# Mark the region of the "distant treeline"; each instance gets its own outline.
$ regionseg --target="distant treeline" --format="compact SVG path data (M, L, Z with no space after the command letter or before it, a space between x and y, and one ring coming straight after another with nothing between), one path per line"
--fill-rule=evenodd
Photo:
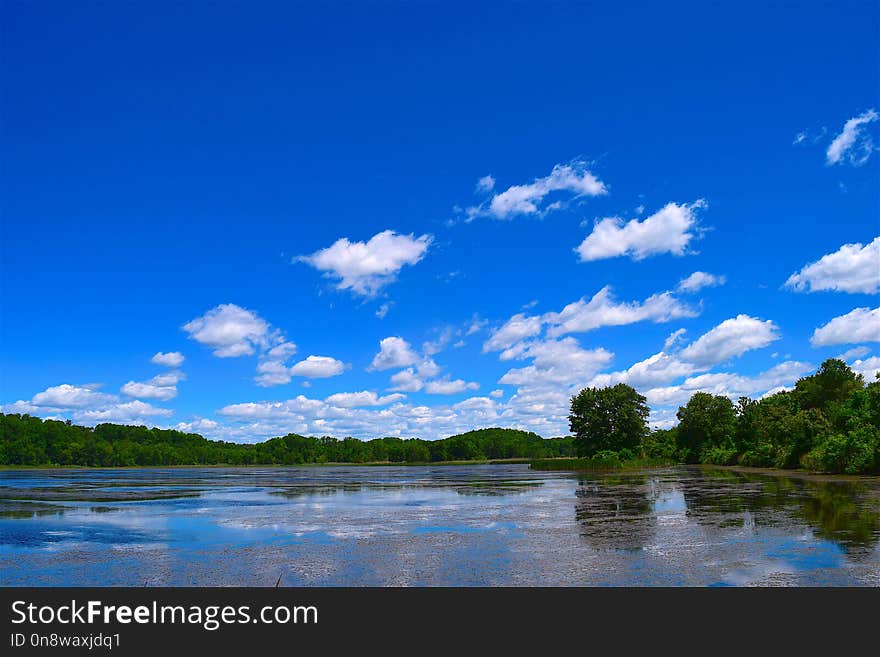
M743 396L735 403L726 396L697 392L677 412L678 425L669 429L649 431L647 421L650 412L645 398L629 385L584 389L572 399L570 425L573 436L545 439L534 433L511 429L495 428L477 430L434 441L388 437L365 441L352 438L310 437L292 434L252 445L209 440L199 435L147 427L104 424L91 428L24 415L0 415L0 465L115 467L119 466L230 465L393 462L402 463L512 459L546 459L577 456L604 467L641 461L798 468L834 473L880 474L880 380L867 384L841 360L828 359L814 375L798 379L793 389L755 400Z
M459 460L530 459L574 455L572 437L544 439L534 433L510 429L493 428L477 430L435 441L389 437L364 441L352 438L312 437L290 434L253 445L209 440L197 434L139 426L104 424L91 428L73 425L68 422L41 419L28 415L0 414L0 465L117 467L128 466L300 464L388 462L397 463L417 463Z
M758 400L742 397L735 403L726 396L697 392L677 412L678 425L670 429L649 431L646 422L649 412L645 398L625 384L604 388L585 388L572 400L571 425L578 456L604 462L617 460L624 462L636 458L665 459L676 462L784 468L802 468L820 472L855 474L880 474L880 379L867 383L841 360L828 359L815 374L799 379L792 390L778 392Z

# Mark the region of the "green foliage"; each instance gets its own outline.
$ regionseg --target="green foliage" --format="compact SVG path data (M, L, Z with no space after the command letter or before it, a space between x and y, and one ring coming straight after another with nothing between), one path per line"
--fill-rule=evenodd
M686 405L679 409L677 415L679 420L678 431L678 439L684 461L689 462L716 462L706 455L724 454L734 450L734 441L736 416L733 404L727 397L717 396L702 392L696 392Z
M804 465L810 469L829 472L838 472L853 474L876 472L880 471L880 430L871 426L865 426L843 434L835 433L823 436L818 443L803 459Z
M678 428L674 427L669 429L661 429L652 431L643 438L641 445L642 454L647 458L651 458L662 459L670 461L676 461L680 460L679 456L678 433Z
M647 419L649 412L645 396L640 395L633 387L623 384L618 384L612 387L583 389L572 399L569 420L576 450L579 456L592 456L603 451L617 451L623 449L638 450L644 437L648 434Z
M572 398L569 420L574 436L545 439L531 432L498 428L479 429L436 441L387 437L367 441L290 434L251 445L208 440L199 435L155 428L103 424L90 428L24 415L0 415L0 465L117 467L131 466L359 463L422 463L446 461L529 459L541 469L617 469L686 462L785 468L801 467L831 473L880 474L880 379L867 384L840 360L826 359L816 374L799 380L792 391L775 393L758 401L743 397L734 405L728 398L697 391L678 411L679 426L664 430L647 431L647 400L625 384L600 389L588 387Z
M743 397L739 400L731 417L729 402L724 398L696 392L687 404L679 409L678 441L687 461L718 464L784 468L804 468L833 473L865 474L880 473L880 381L865 385L861 376L854 373L840 360L830 359L824 362L816 374L799 379L793 391L776 393L758 401Z
M102 424L92 429L54 420L43 420L27 415L0 415L0 465L117 467L124 466L210 465L217 464L240 465L263 464L291 465L335 462L346 463L388 462L395 463L416 463L452 460L479 460L525 458L548 458L574 455L572 438L544 439L534 433L510 429L493 428L478 430L436 441L388 437L365 441L352 438L312 437L291 434L255 444L242 444L208 440L199 435L145 427Z
M839 404L845 402L852 393L863 388L864 384L862 376L853 372L841 359L826 359L816 374L801 379L796 383L794 391L798 406L803 409L814 409L829 410L829 406L835 403Z

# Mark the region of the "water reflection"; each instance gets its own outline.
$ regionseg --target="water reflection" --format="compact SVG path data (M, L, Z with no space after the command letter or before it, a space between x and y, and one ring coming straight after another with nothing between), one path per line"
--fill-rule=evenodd
M880 586L880 478L833 480L693 467L590 475L530 471L525 465L441 467L203 468L81 471L0 471L0 585L244 585L273 586L280 576L284 586L423 585L699 585L732 584Z
M818 538L829 540L853 556L870 555L880 540L880 496L876 479L827 479L805 476L772 476L767 474L708 468L677 468L665 471L619 476L600 475L581 477L578 482L575 516L580 525L582 538L596 549L640 550L655 540L658 523L668 523L689 518L704 526L720 529L742 529L751 533L763 527L790 528L793 522L802 523Z
M709 469L700 472L685 490L686 502L699 521L710 522L738 513L754 517L753 523L778 524L784 518L800 520L810 527L816 536L832 541L850 553L868 552L880 542L880 500L877 495L876 485L872 488L864 480L824 479L817 477L772 476L749 472Z

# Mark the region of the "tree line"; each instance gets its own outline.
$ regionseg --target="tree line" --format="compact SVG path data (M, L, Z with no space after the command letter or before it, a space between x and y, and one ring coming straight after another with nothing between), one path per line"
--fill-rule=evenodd
M827 359L815 374L799 379L792 390L778 392L758 400L742 396L735 403L726 396L697 392L677 412L678 425L669 429L649 431L647 421L650 412L646 398L624 383L605 388L587 388L571 399L570 425L578 456L601 459L660 458L675 462L783 468L800 468L831 473L862 474L880 474L880 378L868 384L839 359Z
M140 426L101 424L93 428L72 425L69 421L45 420L28 415L0 414L0 465L117 467L126 466L217 465L296 465L300 464L389 462L394 463L426 463L455 460L532 459L574 455L573 440L569 437L545 439L534 433L510 429L492 428L473 431L434 441L388 437L364 441L353 438L313 437L291 434L254 444L246 444L209 440L197 434Z
M317 463L420 463L508 459L544 459L579 456L612 463L637 459L658 459L668 462L807 469L832 473L880 474L880 379L868 384L839 359L828 359L814 375L799 379L792 390L778 392L758 400L742 397L734 402L726 396L697 392L677 412L678 426L651 431L648 426L649 409L646 398L625 383L603 388L585 388L572 398L569 419L572 436L545 439L534 433L504 428L480 429L434 441L388 437L364 441L353 438L313 437L291 434L252 444L209 440L197 434L140 426L101 424L93 428L17 414L0 414L0 465L117 467L122 466L216 465L291 465Z

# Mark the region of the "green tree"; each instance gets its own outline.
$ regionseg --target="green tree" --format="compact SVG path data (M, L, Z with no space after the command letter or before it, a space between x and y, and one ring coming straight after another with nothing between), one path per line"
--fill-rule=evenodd
M853 372L841 359L827 359L822 364L816 374L801 379L797 381L794 392L798 405L803 409L817 408L826 412L832 403L844 403L854 391L864 388L864 381L862 376Z
M569 418L571 431L574 435L574 443L578 456L590 457L601 451L618 451L622 449L637 450L641 442L648 433L647 419L649 414L646 398L630 386L621 383L612 387L600 388L585 388L572 398Z
M734 460L736 453L734 442L737 416L733 404L727 397L713 395L703 392L696 392L684 406L679 408L676 416L679 420L678 431L678 438L686 462L697 462L703 459L705 450L714 450L713 458L707 460L714 462Z

